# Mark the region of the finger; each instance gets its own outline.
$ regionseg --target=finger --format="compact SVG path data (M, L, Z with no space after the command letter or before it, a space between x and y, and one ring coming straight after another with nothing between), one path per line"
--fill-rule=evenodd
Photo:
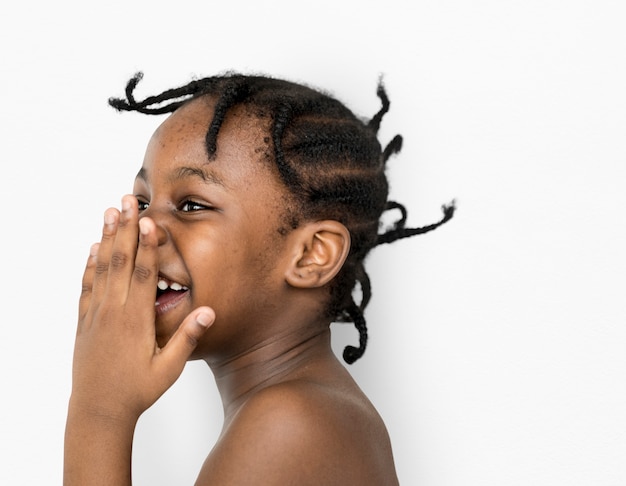
M90 252L82 280L82 286L81 295L79 301L79 327L88 310L92 295L93 281L96 265L96 259L97 257L99 244L97 243L90 247Z
M143 218L138 222L139 230L139 244L137 249L129 294L129 302L135 303L143 308L147 305L153 312L158 279L158 240L155 222L149 218ZM151 330L154 330L153 321L149 322Z
M119 211L114 208L108 208L104 214L104 223L102 233L101 241L98 248L93 278L92 292L91 301L100 301L106 287L110 258L119 220Z
M207 329L212 326L215 320L215 313L210 307L201 307L188 315L170 339L166 345L156 357L161 374L165 382L163 384L169 386L174 383L181 373L186 362L189 358L196 347L198 342Z
M128 292L130 285L130 280L133 272L138 241L138 218L137 199L133 196L127 196L122 197L122 211L120 215L114 242L111 251L108 272L107 291L107 295L121 303L126 303L128 296Z

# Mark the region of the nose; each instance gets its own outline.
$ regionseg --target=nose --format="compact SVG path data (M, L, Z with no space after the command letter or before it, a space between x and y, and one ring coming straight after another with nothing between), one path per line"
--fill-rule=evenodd
M167 229L166 218L160 211L154 209L150 206L139 214L139 219L149 217L155 224L157 233L157 237L159 246L164 245L168 241L169 237L169 233Z

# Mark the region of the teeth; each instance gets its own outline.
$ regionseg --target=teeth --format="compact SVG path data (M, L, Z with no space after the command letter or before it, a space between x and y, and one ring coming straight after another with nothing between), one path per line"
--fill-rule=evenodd
M174 282L170 284L165 280L163 279L159 279L157 286L159 289L163 291L168 289L169 288L172 290L177 291L184 290L188 290L188 288L176 282Z

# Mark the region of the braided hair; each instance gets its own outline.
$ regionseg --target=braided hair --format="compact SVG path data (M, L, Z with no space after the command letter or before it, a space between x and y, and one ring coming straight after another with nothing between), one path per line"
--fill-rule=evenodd
M406 228L407 210L399 203L388 200L388 184L385 172L387 160L401 149L402 137L398 134L382 149L377 136L382 119L389 109L390 103L381 79L377 91L382 107L367 123L360 119L332 96L306 86L266 76L251 76L233 73L193 80L185 85L139 101L134 98L134 91L143 74L138 72L126 84L125 99L109 98L109 104L120 111L135 111L147 114L171 113L190 100L207 95L216 100L213 117L206 132L205 141L209 160L215 159L218 150L217 139L222 124L229 110L238 105L245 105L259 117L268 117L270 121L270 137L265 140L273 146L273 158L281 180L290 193L295 210L290 211L290 227L295 228L303 221L333 219L345 225L351 236L351 247L344 266L330 285L330 299L327 309L328 317L337 322L353 322L359 333L359 347L345 346L343 359L350 365L364 354L368 337L364 311L371 297L371 285L363 262L369 251L376 246L433 230L451 219L455 210L454 202L443 206L443 218L437 223L417 228ZM389 210L400 211L400 218L387 230L379 235L381 214ZM352 293L358 282L362 299L356 303Z

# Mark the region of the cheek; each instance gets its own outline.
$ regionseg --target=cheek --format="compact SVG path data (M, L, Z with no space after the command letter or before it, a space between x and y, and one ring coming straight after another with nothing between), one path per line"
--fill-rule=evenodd
M194 294L194 305L208 305L222 307L226 305L230 305L230 301L241 293L242 284L246 279L248 265L241 250L237 245L236 240L217 240L213 238L210 242L206 240L186 249L194 259L186 261L192 280L192 287Z
M211 234L179 241L178 246L192 279L192 287L194 291L194 305L211 305L217 311L219 306L225 312L233 312L232 306L245 306L244 300L257 300L262 295L269 299L282 283L280 272L281 256L285 249L285 240L271 224L247 221L243 231L234 229L231 224L229 231L214 228Z

